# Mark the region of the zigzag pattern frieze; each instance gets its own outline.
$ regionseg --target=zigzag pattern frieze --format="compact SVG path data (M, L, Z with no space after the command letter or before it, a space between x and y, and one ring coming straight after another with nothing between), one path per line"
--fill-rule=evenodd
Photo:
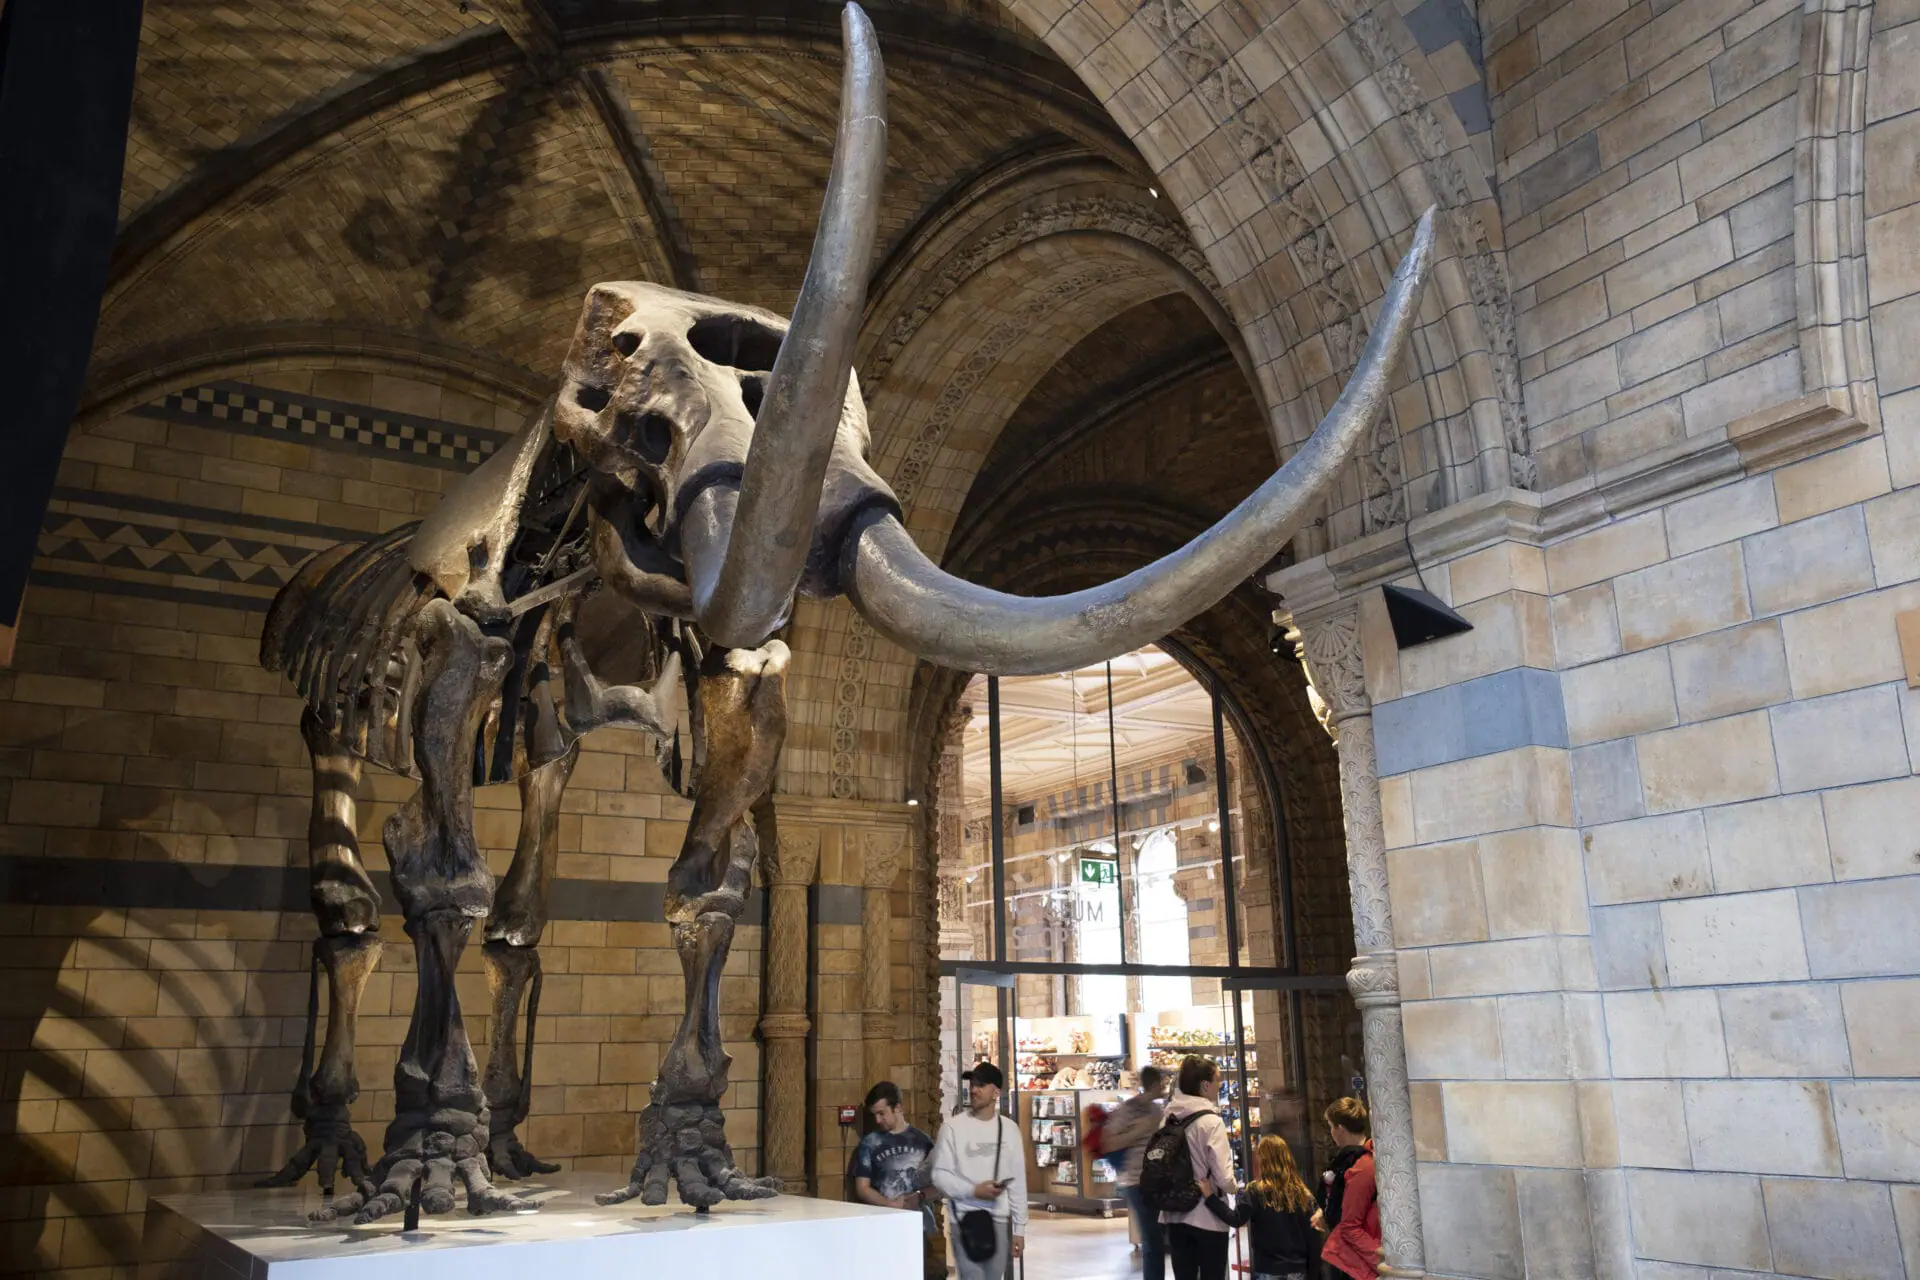
M91 565L279 589L314 549L239 537L232 534L157 527L117 518L49 512L43 521L37 550L42 557Z

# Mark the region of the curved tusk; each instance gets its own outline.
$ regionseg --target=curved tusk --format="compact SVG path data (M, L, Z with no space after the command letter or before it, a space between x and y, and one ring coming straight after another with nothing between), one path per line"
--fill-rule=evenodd
M1218 601L1269 561L1322 497L1385 403L1389 379L1411 332L1432 254L1434 211L1430 208L1418 224L1411 247L1396 272L1360 362L1330 413L1289 461L1221 521L1186 546L1129 575L1095 588L1055 597L1022 597L995 591L947 574L925 557L893 515L871 512L848 540L843 571L850 599L877 631L921 657L944 666L999 675L1059 672L1096 663L1157 640Z
M681 521L681 542L696 614L702 630L727 647L755 648L784 621L809 551L826 471L846 399L874 244L884 173L887 127L885 71L871 23L858 4L848 3L842 17L846 52L839 127L830 179L806 277L765 392L738 490L724 479L707 485L688 503Z

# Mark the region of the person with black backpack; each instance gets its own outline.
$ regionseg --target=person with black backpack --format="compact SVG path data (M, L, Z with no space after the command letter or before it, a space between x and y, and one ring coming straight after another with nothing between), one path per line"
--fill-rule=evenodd
M1167 1108L1165 1119L1142 1154L1140 1190L1165 1227L1174 1280L1226 1280L1231 1229L1204 1203L1207 1194L1232 1195L1238 1190L1228 1132L1217 1106L1220 1080L1218 1065L1209 1058L1189 1056L1181 1063L1176 1093Z
M1382 1236L1377 1198L1369 1116L1365 1104L1357 1098L1345 1097L1330 1105L1324 1117L1336 1150L1324 1177L1324 1191L1320 1210L1315 1213L1312 1226L1328 1234L1321 1255L1333 1276L1353 1280L1374 1280L1382 1254Z

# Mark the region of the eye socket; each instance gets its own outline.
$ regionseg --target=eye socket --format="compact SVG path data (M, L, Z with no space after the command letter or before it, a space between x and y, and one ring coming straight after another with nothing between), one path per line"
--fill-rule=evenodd
M622 332L615 335L612 339L612 346L622 358L630 358L638 348L641 340L640 335L630 332Z
M771 370L777 358L784 335L762 323L744 316L711 316L697 322L688 333L687 341L696 353L708 361L738 369L757 371Z
M674 441L673 422L663 414L649 411L638 415L620 414L616 420L616 436L650 465L662 464L669 457Z
M575 389L574 399L580 407L592 413L597 413L604 409L611 400L611 392L604 389L583 384Z

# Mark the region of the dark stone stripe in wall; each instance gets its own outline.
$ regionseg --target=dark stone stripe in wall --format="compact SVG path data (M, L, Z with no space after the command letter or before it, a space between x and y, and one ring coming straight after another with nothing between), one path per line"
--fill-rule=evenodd
M1558 674L1523 666L1433 690L1375 704L1373 713L1378 773L1384 777L1527 746L1568 748L1569 740Z
M264 613L270 605L272 596L254 596L190 589L161 584L124 580L105 576L71 574L36 568L29 573L29 583L55 588L96 592L165 601Z
M858 886L824 884L816 887L816 912L819 923L839 925L860 925L863 921L863 889Z
M362 541L371 536L367 531L325 524L195 505L141 495L57 485L52 496L57 500L109 509L132 511L324 539L331 541Z
M13 856L0 858L0 902L19 905L71 906L129 910L183 910L305 913L310 909L305 869ZM551 885L550 916L562 920L664 923L664 884L557 880ZM821 920L827 923L860 924L860 889L847 886L823 886ZM374 872L372 877L381 894L385 914L401 914L386 872ZM757 888L750 894L743 918L756 923L764 919L764 898Z

